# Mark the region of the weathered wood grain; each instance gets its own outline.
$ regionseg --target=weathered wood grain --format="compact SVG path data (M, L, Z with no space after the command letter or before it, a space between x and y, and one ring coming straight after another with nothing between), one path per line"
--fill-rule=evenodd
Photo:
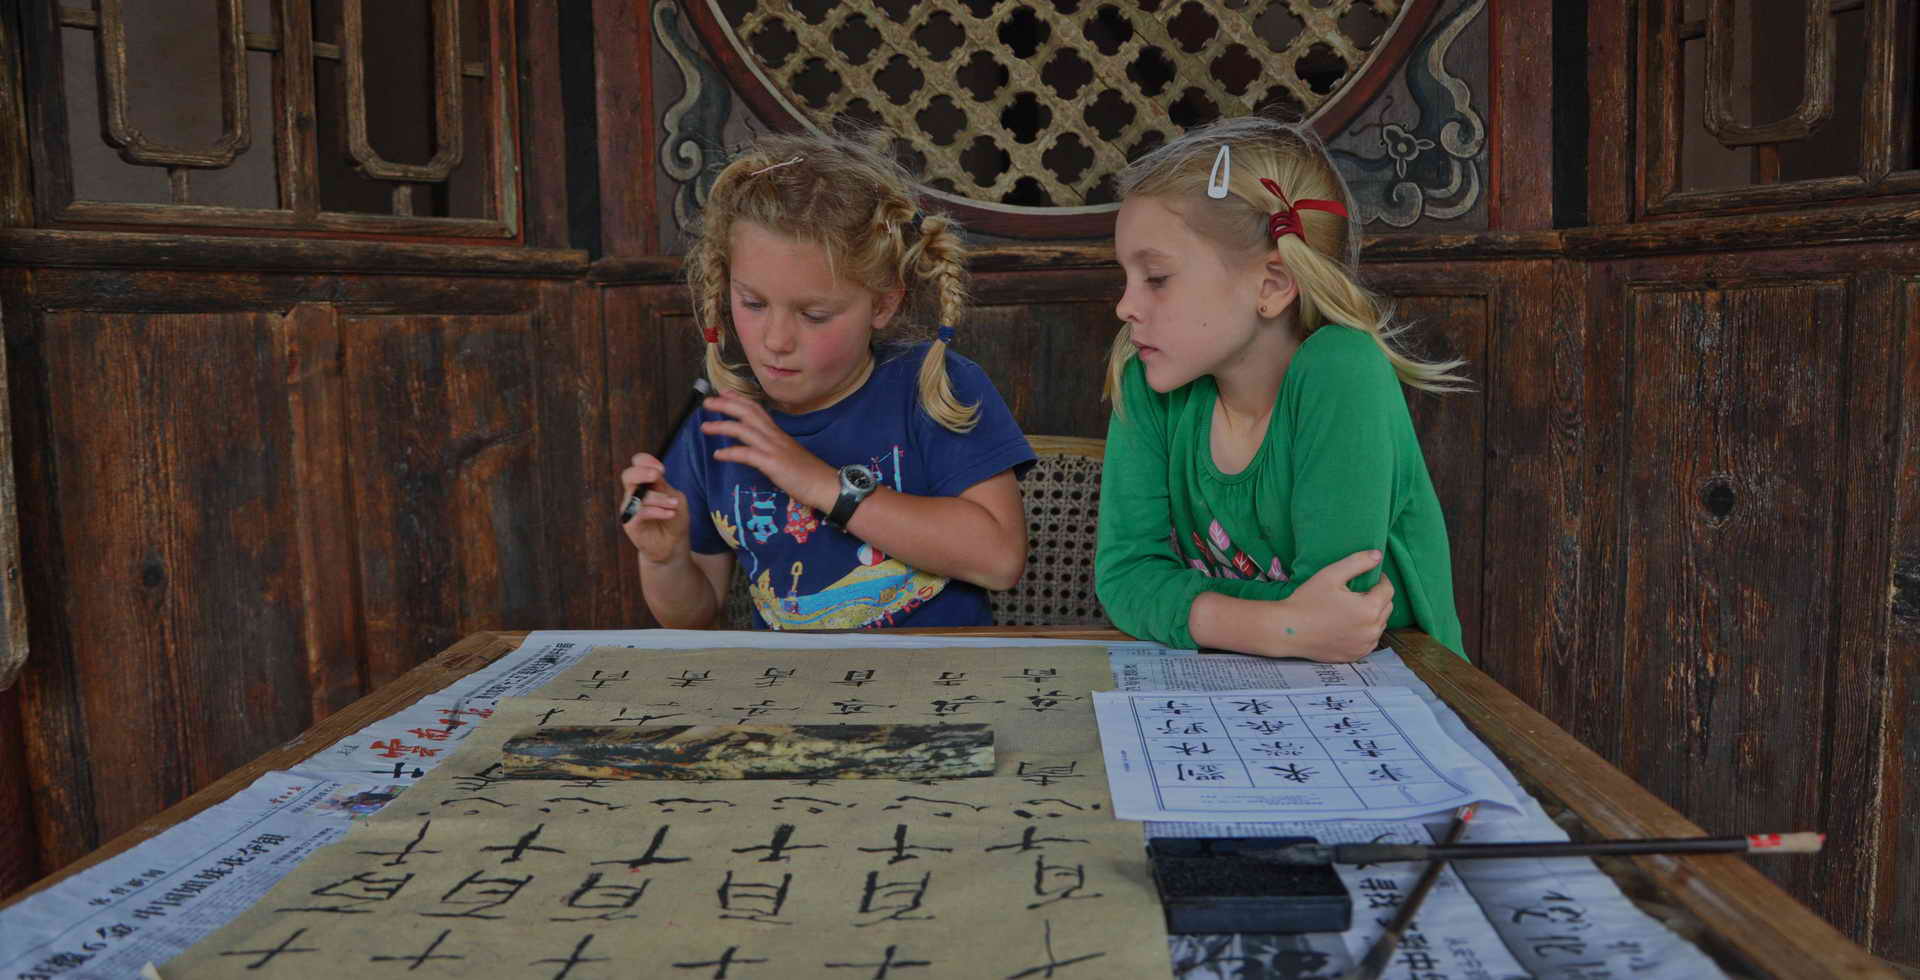
M1912 470L1900 446L1913 427L1906 342L1916 311L1893 298L1920 273L1920 247L1905 244L1664 257L1592 264L1589 323L1621 326L1590 332L1586 414L1590 430L1583 564L1600 579L1581 587L1586 653L1601 696L1591 711L1614 718L1593 745L1706 826L1725 829L1780 810L1818 815L1825 830L1850 841L1818 870L1767 867L1788 890L1892 961L1914 962L1918 907L1906 900L1920 856L1911 843L1913 658L1901 621L1902 556L1910 552ZM1578 718L1566 723L1586 739Z
M232 272L249 270L305 272L416 273L457 276L497 275L527 277L580 275L586 268L586 254L575 250L336 239L263 238L161 233L131 236L100 232L33 229L0 229L0 265L25 265L42 268L130 267L144 270L169 269Z
M1839 600L1833 559L1842 540L1836 490L1844 475L1842 389L1828 380L1845 375L1844 282L1790 284L1644 283L1626 296L1630 340L1627 385L1635 393L1625 434L1627 457L1623 480L1626 616L1623 622L1624 727L1659 736L1629 739L1622 747L1623 763L1657 794L1722 831L1778 820L1778 814L1822 814L1822 797L1843 790L1828 771L1829 714L1849 699L1833 687L1832 664L1814 653L1834 650L1833 613ZM1804 863L1768 865L1768 874L1844 922L1859 893L1841 882L1845 856L1830 855L1816 868Z
M524 634L484 632L467 637L393 683L372 692L325 720L305 737L289 740L266 750L251 761L216 779L193 795L146 818L110 839L105 845L58 865L30 887L0 900L0 907L8 906L100 862L110 859L240 792L267 772L291 768L342 738L403 709L509 653L518 646Z
M55 671L32 673L25 701L39 825L54 860L76 858L103 834L117 833L310 724L302 659L297 551L275 528L285 525L291 500L286 403L280 389L287 371L272 341L272 318L257 314L208 317L75 312L42 313L33 375L16 374L46 426L40 462L54 482L33 487L48 523L33 545L61 556L35 597L59 596L47 643L35 642Z
M0 837L0 895L12 894L28 886L46 870L41 865L35 830L35 820L24 743L25 734L19 704L20 698L18 689L0 690L0 822L12 830Z
M1890 599L1885 608L1883 670L1873 681L1884 686L1879 712L1882 724L1867 749L1878 754L1879 803L1873 816L1879 829L1883 859L1875 871L1871 949L1896 962L1920 965L1920 394L1920 272L1909 267L1903 274L1888 276L1886 299L1865 308L1870 316L1884 311L1889 328L1887 359L1895 440L1889 448L1893 495L1886 547L1891 557ZM1861 564L1862 572L1885 573L1887 568ZM1867 592L1878 599L1878 588Z
M1488 460L1485 450L1492 398L1487 351L1499 298L1496 266L1461 263L1442 270L1426 265L1377 266L1370 274L1370 282L1390 297L1397 322L1410 325L1400 340L1417 355L1429 360L1466 359L1465 374L1473 381L1472 391L1438 394L1406 389L1405 395L1446 522L1449 537L1456 610L1460 618L1467 655L1494 673L1503 673L1512 665L1504 647L1495 649L1483 627L1484 605L1482 591Z
M532 532L530 508L537 507L535 440L538 400L535 325L530 314L476 317L416 316L342 318L345 395L351 467L361 475L353 497L370 685L385 684L467 632L527 621L540 615L540 543Z
M519 38L517 64L520 98L517 114L522 134L520 154L523 181L521 189L523 240L531 248L564 249L569 246L566 127L568 116L563 107L559 66L562 55L558 24L560 0L517 0L517 24L510 34Z
M1634 10L1629 4L1587 4L1587 103L1590 127L1587 143L1587 220L1594 225L1610 225L1627 221L1632 216L1635 184L1634 138L1637 105L1634 87L1637 51Z
M18 59L10 57L0 58L0 227L30 225L33 217L32 193L29 181L31 171L27 124L29 106ZM20 50L19 26L14 3L0 4L0 54Z
M653 45L650 5L617 0L592 0L596 106L599 141L599 203L603 251L609 255L652 255L661 252L655 201L658 112L654 106L652 73Z
M1555 20L1542 3L1527 15L1491 18L1489 101L1499 112L1499 124L1489 132L1489 224L1500 231L1531 231L1552 229L1554 221L1554 82Z
M298 548L306 680L312 718L321 719L355 700L365 689L361 674L365 653L359 614L359 591L353 550L352 475L349 458L346 419L340 396L342 363L341 330L336 308L323 304L300 304L290 311L275 328L279 355L286 368L292 486L293 536Z

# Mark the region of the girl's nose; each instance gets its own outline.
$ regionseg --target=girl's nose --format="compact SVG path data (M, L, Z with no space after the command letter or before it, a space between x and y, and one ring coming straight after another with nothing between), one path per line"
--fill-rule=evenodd
M1133 302L1134 290L1130 284L1123 292L1122 296L1116 305L1115 312L1119 319L1124 322L1130 324L1137 322L1135 314L1137 305Z
M789 353L797 346L798 327L791 316L783 313L773 313L767 317L762 344L770 351L776 353Z

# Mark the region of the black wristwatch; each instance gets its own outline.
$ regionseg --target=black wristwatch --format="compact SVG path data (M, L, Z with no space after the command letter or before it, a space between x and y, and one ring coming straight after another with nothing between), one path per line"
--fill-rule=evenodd
M827 519L828 523L845 531L848 522L858 505L879 486L878 474L871 468L856 464L839 468L839 494Z

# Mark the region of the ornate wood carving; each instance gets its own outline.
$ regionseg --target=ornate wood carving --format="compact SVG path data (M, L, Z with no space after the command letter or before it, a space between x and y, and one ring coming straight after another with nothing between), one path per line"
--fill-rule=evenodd
M977 230L1028 237L1101 235L1109 231L1114 198L1110 178L1130 156L1194 124L1271 105L1285 105L1309 117L1324 136L1339 132L1387 81L1439 4L1436 0L1386 0L1354 5L1386 22L1366 47L1353 41L1341 19L1350 9L1299 3L1190 5L1152 13L1109 4L1011 3L979 17L967 3L832 5L818 11L712 0L686 0L686 10L729 80L762 118L783 126L828 129L845 120L885 125L924 166L931 194Z

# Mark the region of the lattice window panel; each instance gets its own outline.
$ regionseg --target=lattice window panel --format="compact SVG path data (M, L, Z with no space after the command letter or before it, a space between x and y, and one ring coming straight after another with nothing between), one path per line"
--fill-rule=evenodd
M155 224L489 237L517 234L513 57L513 0L418 0L397 6L370 0L43 0L24 4L25 77L35 108L35 199L40 223Z
M1911 0L1653 0L1645 9L1642 30L1650 53L1646 127L1656 138L1646 141L1647 190L1644 208L1651 214L1920 191L1920 117L1913 78L1920 47L1920 16Z
M1115 199L1113 177L1130 158L1197 124L1274 107L1339 128L1372 95L1436 5L1428 0L1267 0L1116 3L1099 0L983 0L757 3L747 0L694 0L695 13L742 93L801 125L825 130L848 121L883 127L898 135L897 151L918 168L930 189L953 200L1008 214L1105 211Z

